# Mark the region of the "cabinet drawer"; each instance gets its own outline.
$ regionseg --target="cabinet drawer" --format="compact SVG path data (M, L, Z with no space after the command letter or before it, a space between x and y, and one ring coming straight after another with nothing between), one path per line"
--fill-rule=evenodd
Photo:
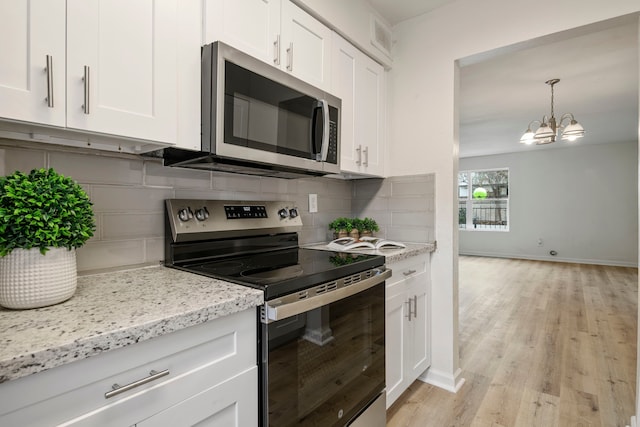
M129 425L158 412L256 365L256 310L248 310L155 338L3 384L0 387L0 425L27 425L31 426L72 425L96 425L91 420L83 424L83 419L107 410L111 414L105 425ZM111 390L114 383L124 386L149 376L151 370L158 371L168 370L169 374L107 399L104 394Z
M427 267L427 259L428 255L424 254L404 259L403 260L391 263L387 263L387 267L392 269L392 276L386 281L387 287L407 278L413 276L420 274L425 272Z
M137 427L173 427L183 425L194 425L212 427L245 426L256 426L258 421L258 368L255 366L249 370L216 386L211 387L196 395L162 412L136 424Z

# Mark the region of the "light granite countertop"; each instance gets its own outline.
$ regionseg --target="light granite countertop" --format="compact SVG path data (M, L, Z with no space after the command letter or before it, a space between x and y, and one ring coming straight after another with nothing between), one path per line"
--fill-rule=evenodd
M263 304L263 291L174 269L160 266L141 268L96 274L78 277L78 287L74 297L63 303L43 308L27 310L11 310L0 308L0 383L11 380L142 341L257 306Z
M434 242L420 243L405 243L406 248L387 248L375 250L369 249L356 249L344 252L381 255L385 257L385 261L389 263L397 262L420 254L434 252L438 246L434 240ZM327 248L326 243L317 243L304 246L306 248L311 249L333 251L333 249Z

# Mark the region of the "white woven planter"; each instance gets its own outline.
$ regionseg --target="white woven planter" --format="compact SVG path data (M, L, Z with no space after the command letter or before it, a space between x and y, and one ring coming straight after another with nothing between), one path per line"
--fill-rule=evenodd
M8 255L0 258L0 305L7 308L18 309L36 308L56 304L66 300L73 296L77 286L76 251L63 248L50 248L45 255L41 254L38 248L28 250L15 249Z

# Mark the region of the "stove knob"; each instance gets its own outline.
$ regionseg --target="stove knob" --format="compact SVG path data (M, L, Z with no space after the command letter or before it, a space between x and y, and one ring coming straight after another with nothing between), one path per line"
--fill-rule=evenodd
M202 221L206 220L209 216L209 213L207 208L205 207L198 209L195 212L195 216L198 221Z
M285 208L283 208L278 211L279 218L284 219L288 217L289 215L289 211Z
M186 222L193 218L193 213L189 207L181 209L178 212L178 217L182 222Z
M298 210L298 209L294 207L289 210L289 217L293 219L299 215Z

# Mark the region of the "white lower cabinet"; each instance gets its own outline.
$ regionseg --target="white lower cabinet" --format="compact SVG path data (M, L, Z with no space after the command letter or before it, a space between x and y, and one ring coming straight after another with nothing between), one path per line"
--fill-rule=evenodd
M184 426L191 425L214 426L256 426L258 421L257 336L256 309L251 309L205 323L55 368L0 385L0 425L13 426ZM123 387L139 384L112 396L105 394L119 388L115 384ZM145 382L152 375L155 379Z
M387 267L392 268L393 274L386 284L386 374L387 408L391 406L400 395L429 367L431 362L430 337L430 265L429 254L423 254L394 263L388 263Z

